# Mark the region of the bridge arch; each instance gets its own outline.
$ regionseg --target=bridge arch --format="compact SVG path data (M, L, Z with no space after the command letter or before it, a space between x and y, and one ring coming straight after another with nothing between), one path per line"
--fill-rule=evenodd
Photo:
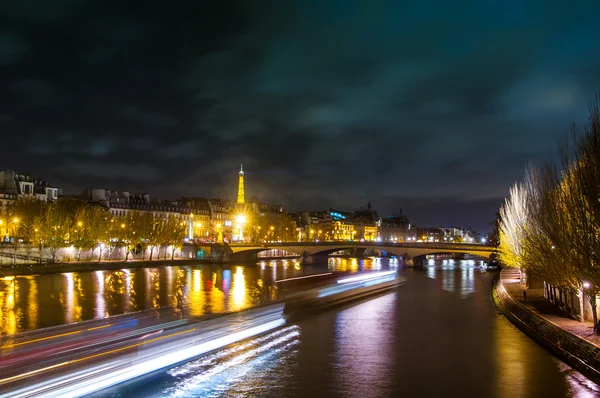
M229 255L229 261L234 262L250 262L257 261L261 259L258 255L260 253L266 252L274 250L278 250L295 255L302 258L303 252L304 251L293 248L286 248L284 249L280 247L260 246L262 247L253 247L245 248L241 250L233 250Z
M290 242L286 243L266 244L231 244L226 248L229 261L255 261L258 253L270 250L281 250L293 253L306 259L312 258L321 261L332 253L343 250L354 251L353 255L360 257L364 255L366 250L377 251L380 255L382 251L404 259L406 265L410 265L409 260L435 254L451 254L455 253L468 254L488 258L493 253L495 248L481 245L465 244L432 243L406 244L363 242L324 242L320 243L304 242Z

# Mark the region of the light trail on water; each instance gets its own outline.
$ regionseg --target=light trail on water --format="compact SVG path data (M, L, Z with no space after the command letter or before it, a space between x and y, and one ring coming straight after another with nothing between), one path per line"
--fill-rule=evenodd
M291 326L241 345L218 353L200 361L187 364L182 368L167 372L169 375L180 377L181 381L176 382L174 386L162 392L161 395L175 397L195 397L199 394L211 396L226 389L230 384L240 380L245 375L255 372L270 358L283 356L299 343L300 331L299 326ZM225 359L223 363L218 362Z

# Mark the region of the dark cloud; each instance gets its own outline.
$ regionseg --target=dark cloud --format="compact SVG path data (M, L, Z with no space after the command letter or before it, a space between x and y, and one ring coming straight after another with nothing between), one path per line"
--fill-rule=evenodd
M4 167L33 172L71 191L87 187L110 187L147 191L166 198L181 195L234 196L238 164L246 165L249 193L271 202L283 203L292 209L334 207L356 208L370 201L384 214L401 208L417 223L431 225L449 224L486 228L509 185L520 177L526 161L546 156L572 121L586 121L587 102L600 86L600 53L596 50L600 32L595 16L600 9L596 2L523 1L460 3L453 2L343 1L279 1L161 2L6 0L0 7L0 83L5 90L0 98L0 127L12 150L4 152Z

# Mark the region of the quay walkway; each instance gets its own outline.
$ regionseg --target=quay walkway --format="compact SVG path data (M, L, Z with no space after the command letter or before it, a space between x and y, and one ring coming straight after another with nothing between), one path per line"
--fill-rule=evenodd
M588 321L581 322L571 318L548 300L544 295L543 289L527 289L527 297L526 302L523 296L523 286L520 282L520 275L519 270L512 268L505 268L500 275L501 280L504 287L513 299L530 310L563 329L600 347L600 336L593 332L593 323Z
M542 289L528 289L526 300L523 294L523 286L520 281L520 271L513 268L504 268L495 282L492 294L496 306L504 316L527 335L554 354L566 363L583 374L595 383L600 384L600 337L593 332L593 324L589 322L580 322L569 317L545 298Z

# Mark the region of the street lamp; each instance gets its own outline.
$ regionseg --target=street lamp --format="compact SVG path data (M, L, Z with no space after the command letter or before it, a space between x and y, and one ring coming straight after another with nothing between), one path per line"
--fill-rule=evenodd
M238 223L240 235L239 238L240 241L243 241L243 225L245 224L246 220L246 216L242 214L240 214L235 217L235 218L237 225Z
M222 227L221 223L217 223L216 226L218 237L217 236L217 241L219 242L223 241L222 231Z
M12 221L13 221L13 237L14 243L17 243L16 237L17 229L17 225L19 222L19 218L15 217Z

